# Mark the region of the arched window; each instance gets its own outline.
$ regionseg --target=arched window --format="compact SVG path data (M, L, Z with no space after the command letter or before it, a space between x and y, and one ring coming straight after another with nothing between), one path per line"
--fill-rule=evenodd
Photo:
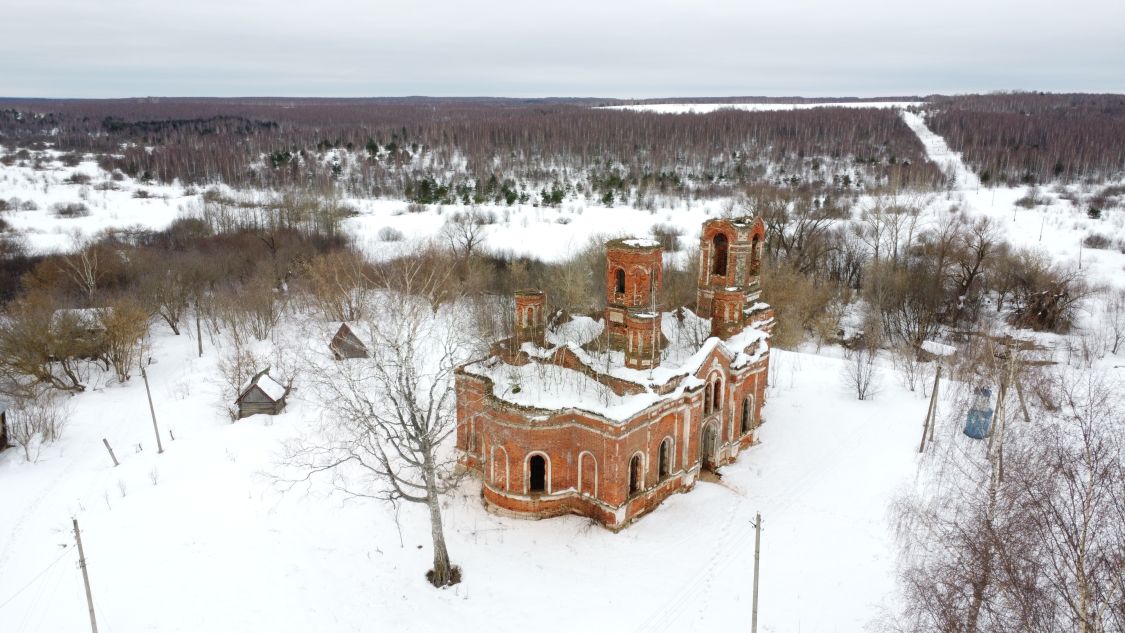
M615 292L624 294L625 290L625 280L626 276L623 268L618 268L615 272Z
M671 470L672 452L672 438L665 438L660 445L658 469L659 480L663 480L668 476Z
M546 459L541 455L533 455L529 461L529 492L534 493L541 493L546 491Z
M712 385L713 394L712 395L712 407L716 410L721 409L722 395L722 379L717 378Z
M726 275L727 271L728 247L728 242L727 238L724 234L720 233L713 238L713 247L712 251L713 265L712 273L716 275Z
M755 235L752 242L751 257L750 275L755 276L760 274L761 248L761 241L758 235Z
M629 496L639 493L643 488L643 480L642 459L640 454L636 454L631 458L629 473Z
M743 400L741 423L741 434L745 435L747 433L752 429L751 419L752 411L752 399L748 397Z

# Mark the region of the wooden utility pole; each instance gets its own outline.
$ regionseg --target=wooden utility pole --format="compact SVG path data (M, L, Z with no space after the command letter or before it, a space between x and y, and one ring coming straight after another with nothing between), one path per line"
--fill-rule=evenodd
M103 438L103 443L109 454L112 460L115 467L119 466L119 462L115 456L114 452L106 438Z
M758 599L759 575L760 547L760 538L762 522L760 512L757 512L754 524L755 530L755 548L754 563L753 586L752 611L752 626L751 633L757 633Z
M142 360L141 368L141 372L144 382L154 429L158 448L158 454L163 452L162 444L152 399L146 372Z
M196 333L198 353L198 357L202 357L203 353L200 318L200 309L198 300L196 300L195 311L195 317Z
M98 633L98 629L96 620L94 607L86 562L77 519L73 520L73 529L79 555L79 566L82 572L87 602L92 633Z
M934 435L934 418L936 414L936 403L937 399L942 367L938 365L936 370L934 382L931 392L931 396L922 431L922 435L918 453L923 453L927 438L932 442Z

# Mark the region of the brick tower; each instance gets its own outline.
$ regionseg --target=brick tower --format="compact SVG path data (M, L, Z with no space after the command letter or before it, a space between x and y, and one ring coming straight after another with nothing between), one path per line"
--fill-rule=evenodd
M663 278L662 249L658 241L649 239L627 238L610 241L606 247L607 266L605 322L608 341L613 349L628 351L628 340L627 333L630 323L646 330L653 330L655 334L652 345L658 345L660 328L659 301ZM654 348L650 346L645 353L650 362L654 355ZM640 342L643 336L637 336L633 342ZM634 313L630 320L630 312Z
M540 347L544 346L545 322L545 295L542 291L534 290L520 290L515 293L515 315L514 328L516 349L525 342L530 342Z
M743 217L731 219L712 219L704 223L700 241L700 262L696 314L712 318L712 335L724 339L741 330L746 323L746 311L758 301L760 294L760 268L765 231L764 224L760 218Z

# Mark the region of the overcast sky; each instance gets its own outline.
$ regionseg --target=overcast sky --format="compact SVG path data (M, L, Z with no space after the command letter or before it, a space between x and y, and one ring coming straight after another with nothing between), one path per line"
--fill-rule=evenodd
M1065 2L965 0L915 1L739 0L576 0L548 2L497 0L420 0L391 3L369 0L6 0L0 8L0 96L43 97L199 96L399 96L403 95L580 96L630 97L747 95L860 96L970 92L1010 89L1125 92L1125 1L1069 0Z

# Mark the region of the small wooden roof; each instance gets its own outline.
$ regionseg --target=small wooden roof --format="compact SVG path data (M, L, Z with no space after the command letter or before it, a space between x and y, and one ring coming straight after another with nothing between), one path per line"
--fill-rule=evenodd
M284 398L286 394L286 388L268 375L269 367L255 375L241 390L236 402L240 402L252 390L257 389L273 402L278 402Z

